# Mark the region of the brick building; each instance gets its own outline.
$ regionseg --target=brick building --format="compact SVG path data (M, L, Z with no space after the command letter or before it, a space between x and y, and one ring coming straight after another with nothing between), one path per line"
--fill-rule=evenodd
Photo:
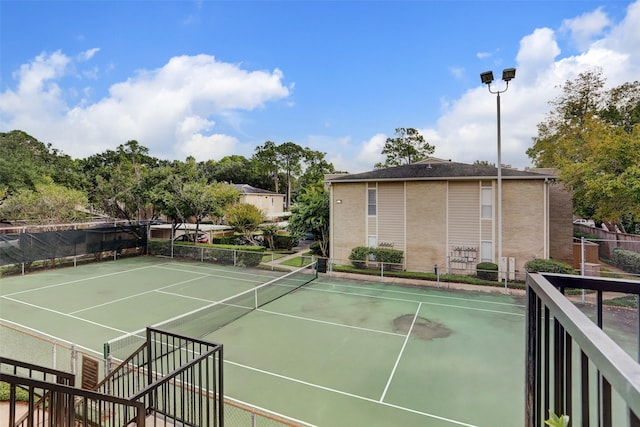
M502 184L503 264L498 261L497 186L497 168L490 166L465 164L430 158L417 163L356 174L328 175L326 180L331 196L331 222L330 251L333 263L349 264L348 258L352 248L357 246L390 247L404 251L404 268L410 271L433 271L435 265L451 273L473 274L478 263L485 261L496 263L512 278L524 279L524 263L533 258L552 258L570 261L572 238L572 208L571 195L562 188L550 171L502 169Z

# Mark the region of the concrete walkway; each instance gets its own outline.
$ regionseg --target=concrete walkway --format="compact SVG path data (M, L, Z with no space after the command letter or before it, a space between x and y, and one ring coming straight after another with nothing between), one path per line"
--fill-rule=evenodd
M308 252L309 248L313 241L307 240L301 240L298 245L291 250L296 252L278 258L273 261L262 263L275 268L293 270L299 268L292 266L280 264L284 261L298 257L302 256L304 253Z

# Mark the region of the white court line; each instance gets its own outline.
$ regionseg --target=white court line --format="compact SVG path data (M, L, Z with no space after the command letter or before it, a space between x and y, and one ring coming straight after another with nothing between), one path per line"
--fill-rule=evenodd
M190 279L186 280L156 289L154 289L136 294L113 300L103 303L70 312L69 314L74 314L104 306L134 298L147 294L157 292L161 292L162 289L164 289L176 286L194 281L203 279L205 277L197 277Z
M374 295L368 295L359 293L355 293L325 289L319 289L315 287L308 286L300 288L305 291L325 292L356 296L362 298L371 298L414 303L419 302L414 300L400 298L396 298ZM499 314L511 315L521 317L526 315L522 313L516 313L472 307L460 306L448 304L429 302L423 302L423 304L428 305L452 308L475 311L485 312Z
M391 335L396 336L406 336L403 334L373 329L360 327L349 325L326 321L304 317L293 315L275 312L258 308L257 311L258 311L274 315L292 318L296 319L301 320L334 326L354 329L369 332Z
M237 271L238 275L256 277L256 280L260 281L264 281L265 275L270 279L281 277L277 275L271 276L267 274L248 273L240 271ZM202 270L209 271L221 272L230 273L229 270L217 268L213 268L205 266L195 265L188 266L191 267ZM163 265L158 266L159 268L166 269L172 269L177 271L192 272L196 272L193 270L186 270L179 268L182 264L177 264L178 268L175 267L167 267ZM214 277L227 277L213 274L209 274ZM244 280L233 276L228 278L240 280ZM210 273L199 273L202 274L208 274Z
M215 274L207 273L203 273L199 271L189 270L184 270L180 268L159 266L158 268L165 270L178 271L184 273L199 274L205 277L214 277L223 279L227 279L236 280L240 282L262 283L262 281L258 279L245 279L237 277L231 276L222 276ZM273 277L265 276L271 279ZM223 269L219 271L224 271ZM260 277L262 276L257 276Z
M381 397L379 401L382 403L383 402L394 375L407 344L419 313L422 305L422 303L419 303L418 307L415 314L408 332L407 333L403 344L397 358Z
M480 427L475 425L466 423L437 415L407 408L401 406L379 401L374 399L354 394L308 382L256 368L234 362L227 359L223 362L235 366L278 378L318 389L357 399L401 410L423 416L439 420L466 427Z
M84 281L92 280L100 278L107 277L114 275L126 273L140 270L149 268L156 267L155 265L150 265L127 270L114 272L96 276L83 278L66 282L44 286L16 292L5 295L6 296L12 296L25 293L42 290L65 285L77 283Z
M61 312L48 308L29 303L4 296L0 297L17 303L26 305L31 307L40 309L46 311L52 312L52 313L84 322L107 329L113 330L122 334L127 334L128 332L115 328L102 324L95 322L79 317Z
M171 292L163 291L162 288L154 291L155 292L156 292L180 298L190 299L208 303L212 303L217 301L213 300L202 298L179 294Z
M380 290L386 293L394 293L417 296L431 298L449 299L489 304L502 305L521 307L525 307L525 304L517 304L505 302L490 301L467 298L455 297L440 295L429 295L422 293L403 291L380 288L372 285L363 288L369 290ZM339 283L320 282L316 282L315 285L327 285L335 287L352 288L362 290L364 285L360 286L339 284ZM435 291L447 291L447 289L428 289Z

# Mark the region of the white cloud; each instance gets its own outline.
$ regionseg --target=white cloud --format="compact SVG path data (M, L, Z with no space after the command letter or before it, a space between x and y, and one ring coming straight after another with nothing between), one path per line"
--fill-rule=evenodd
M562 31L569 31L575 44L580 48L588 48L594 38L602 34L603 30L610 25L610 20L601 7L593 11L571 19L564 20L560 29Z
M9 89L0 94L3 129L25 129L35 136L46 135L45 141L55 141L55 147L75 157L82 157L112 148L131 139L137 139L154 154L173 158L191 155L201 160L233 154L237 139L233 136L211 133L216 124L212 117L222 120L233 116L238 124L237 112L263 108L266 103L289 97L290 90L282 84L283 76L282 71L247 71L234 64L219 62L212 56L204 55L172 57L163 67L152 70L141 70L131 79L111 85L108 96L95 103L88 103L85 99L75 105L66 105L65 96L56 81L72 72L77 64L69 57L58 51L51 54L41 54L28 64L23 65L15 76L18 81L17 91ZM91 49L77 56L77 62L90 60L99 50ZM78 75L88 74L94 79L98 71L90 67ZM85 87L79 90L70 88L69 93L87 92Z
M501 95L501 143L502 163L521 168L532 165L526 153L537 133L537 124L543 121L550 107L549 103L559 95L559 88L568 80L574 80L580 73L591 70L601 69L609 87L636 80L640 74L640 34L640 0L629 6L625 19L618 24L613 24L601 9L574 19L565 21L565 26L570 26L576 37L581 30L582 39L599 37L583 47L577 54L563 57L556 38L556 31L548 28L537 29L522 38L516 59L517 76L510 84L507 92ZM434 127L420 129L427 141L437 146L434 156L455 161L471 163L478 159L497 163L497 144L496 95L490 95L485 87L476 87L468 91L456 100L442 103L444 111ZM505 84L499 80L491 88L504 90ZM611 27L607 34L601 33L606 24Z

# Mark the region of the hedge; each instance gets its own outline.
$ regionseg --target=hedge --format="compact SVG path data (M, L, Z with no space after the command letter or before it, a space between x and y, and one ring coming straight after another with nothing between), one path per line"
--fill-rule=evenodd
M377 248L361 246L359 247L354 247L349 255L349 259L355 267L362 268L366 267L366 262L370 260L377 262L381 262L395 264L401 264L403 261L403 252L404 251L386 248Z
M482 262L476 265L476 273L478 278L483 280L496 281L498 280L498 265L494 263L488 262Z
M540 259L536 258L529 261L525 264L525 270L528 272L543 272L552 273L569 274L573 274L574 272L571 266L568 265L563 262L551 259Z
M264 248L255 246L244 246L222 245L218 246L210 245L173 244L173 254L174 258L189 259L225 265L234 265L242 267L255 267L261 263L264 252ZM171 256L171 241L165 241L151 240L148 244L149 254L156 255Z
M611 261L613 265L621 269L626 272L634 274L640 274L640 253L635 252L627 250L618 247L613 249Z

